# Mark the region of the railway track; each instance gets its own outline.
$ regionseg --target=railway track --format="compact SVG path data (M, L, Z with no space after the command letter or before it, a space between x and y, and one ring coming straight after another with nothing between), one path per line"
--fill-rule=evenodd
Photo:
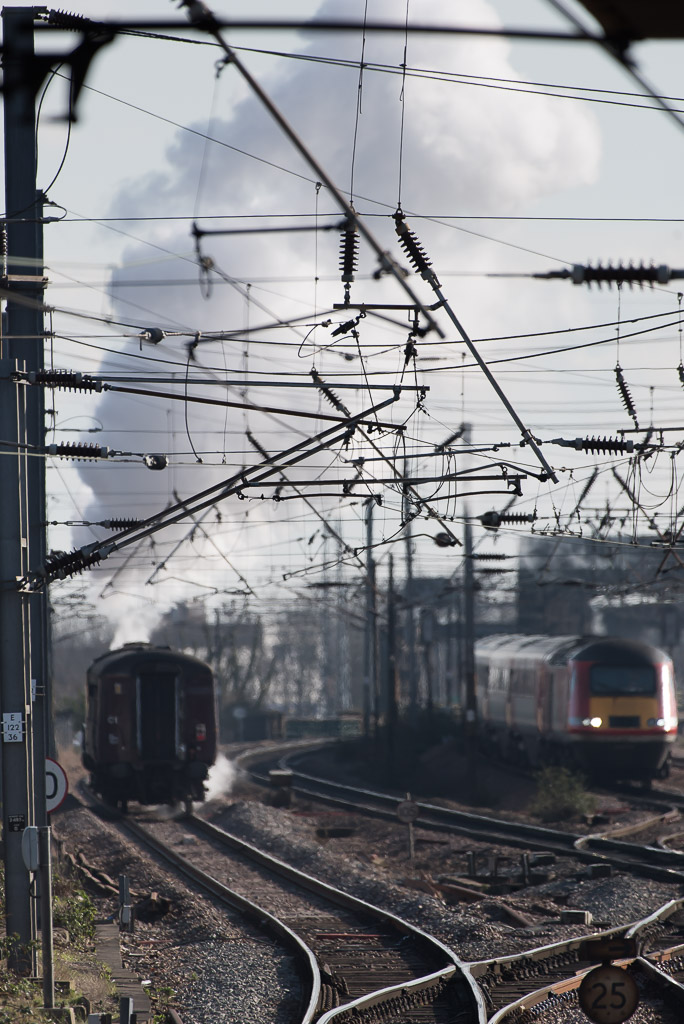
M636 952L619 960L620 967L635 979L642 1003L632 1023L679 1024L684 1017L684 900L673 900L640 922L488 960L461 963L449 947L395 916L331 888L206 821L195 817L178 822L125 819L121 824L194 881L220 897L226 894L231 906L248 906L253 918L268 925L281 942L286 934L299 950L303 993L299 1020L330 1024L334 1021L386 1021L455 1024L525 1024L587 1022L578 1004L578 991L584 976L601 962L586 944L586 940L632 941ZM191 856L180 856L177 847L187 851L192 836Z
M524 953L471 963L467 965L485 994L489 1024L502 1024L509 1021L524 1024L528 1021L586 1021L587 1017L579 1006L578 997L580 986L588 973L600 966L600 960L613 961L634 978L643 1004L651 1015L648 1019L680 1021L684 1012L684 923L684 900L672 900L644 919L631 925L530 950ZM654 1011L668 1015L652 1017Z
M642 1005L631 1020L657 1021L666 1024L679 1024L684 1017L684 901L674 900L642 921L611 930L484 961L473 961L466 966L483 990L489 1024L544 1022L586 1022L587 1017L577 1001L583 978L600 965L593 941L612 942L614 950L632 952L619 958L619 966L635 984ZM607 862L613 867L675 882L684 881L684 860L679 852L625 841L621 834L583 836L439 807L424 801L416 801L420 813L415 823L425 828L469 834L476 838L539 849L552 850L584 860ZM396 821L396 809L401 800L399 796L358 787L349 786L302 772L290 758L279 761L279 766L292 772L291 785L295 793L348 809ZM669 806L647 822L626 828L623 833L674 827L679 813ZM268 775L256 773L262 781L268 781Z
M258 893L260 903L308 945L319 967L322 984L314 1018L321 1024L338 1021L404 1021L447 1024L491 1024L587 1020L576 999L584 976L602 962L591 942L611 944L612 958L634 978L647 1011L663 1024L677 1024L684 1016L684 943L684 900L672 900L653 914L633 924L502 957L462 964L448 947L391 914L330 887L197 817L183 824L221 850L230 852L224 867L245 898ZM152 842L164 857L170 846L170 824L132 826L145 842ZM622 944L635 946L632 956L618 957ZM193 852L193 872L204 855Z
M200 818L190 816L181 822L120 819L119 824L193 882L247 915L285 944L296 958L302 983L301 1023L352 1019L360 1024L365 1020L404 1021L408 1018L421 1024L484 1024L486 1017L482 993L454 952L438 940L391 913L375 907L298 870ZM187 851L188 832L194 841L191 857L182 856L176 849L182 842Z
M426 801L417 800L418 815L415 825L428 830L469 836L478 841L487 841L530 850L574 858L581 862L590 864L603 863L616 870L622 870L660 881L684 883L684 854L681 850L629 842L607 834L583 835L439 806ZM294 762L296 755L278 759L279 768L291 772L291 789L299 795L359 813L363 813L393 821L397 821L397 807L404 799L394 794L341 783L301 771ZM266 766L256 766L248 769L250 776L263 784L269 784L268 768L273 762L269 761ZM251 759L252 755L243 755L242 761Z

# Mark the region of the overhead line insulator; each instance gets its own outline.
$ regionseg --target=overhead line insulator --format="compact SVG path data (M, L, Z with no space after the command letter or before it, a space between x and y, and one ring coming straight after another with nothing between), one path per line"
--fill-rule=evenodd
M580 451L603 454L628 454L634 451L634 441L630 439L605 438L584 438L566 439L560 438L552 439L550 443L573 448Z
M341 235L340 244L339 267L344 288L345 303L349 303L350 295L350 285L355 279L355 275L358 265L359 235L354 224L348 221Z
M120 518L118 519L110 519L97 522L93 524L107 529L118 530L124 530L134 528L140 525L142 520L134 518Z
M97 564L110 553L112 547L100 548L93 544L70 552L61 552L49 555L46 559L42 576L47 583L59 579L63 579L80 573L87 568Z
M488 529L496 530L502 525L511 525L535 522L537 517L535 513L518 513L490 511L483 514L478 517L482 525Z
M395 223L395 228L401 245L410 261L421 277L437 288L441 287L440 283L431 267L431 263L425 251L412 231L408 226L401 210L397 210L393 216Z
M623 404L628 414L632 419L637 430L639 427L636 410L631 393L623 375L619 362L615 368L616 382Z
M76 391L101 392L104 387L103 382L80 372L61 370L40 370L42 371L16 372L11 375L14 381L51 388Z
M440 444L436 446L434 450L437 452L442 452L444 451L464 434L464 425L461 425L457 430L447 437L447 439Z
M609 263L605 267L599 263L596 267L580 265L573 265L571 270L565 269L532 276L539 278L571 279L574 285L587 284L597 284L599 288L604 284L628 285L632 288L635 284L642 287L646 284L650 286L667 284L672 280L684 278L684 270L675 270L665 265L619 264L615 266Z
M47 446L45 450L47 455L75 459L104 459L109 457L111 453L111 449L106 446L99 446L94 443L72 443L68 442L63 444L54 444Z
M351 413L340 399L323 380L314 368L312 368L310 374L317 388L324 396L334 408L348 417L351 417Z
M54 27L66 30L81 31L85 31L98 26L90 19L81 15L59 10L49 10L47 17L48 24Z

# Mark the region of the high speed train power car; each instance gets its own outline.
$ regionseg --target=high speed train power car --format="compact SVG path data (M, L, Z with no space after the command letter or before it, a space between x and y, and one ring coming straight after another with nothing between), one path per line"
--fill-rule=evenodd
M479 722L484 743L502 755L533 764L556 763L580 770L595 778L648 781L667 776L671 749L677 735L678 726L673 667L669 656L657 648L643 643L611 637L569 637L494 635L476 642L476 685Z
M216 757L217 743L216 693L213 675L209 667L198 659L166 648L137 643L103 654L90 666L87 676L86 717L82 758L84 766L91 772L91 786L107 802L125 808L129 800L149 804L201 801L205 795L204 781Z

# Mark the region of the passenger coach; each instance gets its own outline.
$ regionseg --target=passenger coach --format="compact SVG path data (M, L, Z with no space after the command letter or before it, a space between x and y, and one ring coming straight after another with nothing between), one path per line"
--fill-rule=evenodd
M593 777L647 781L668 775L670 754L678 728L672 659L656 647L633 641L610 637L566 637L498 635L485 638L476 643L476 682L479 719L484 744L506 757L533 764L556 763L583 770Z
M208 666L196 658L166 648L137 643L104 654L90 666L87 676L86 722L84 731L83 764L90 771L92 788L108 802L125 808L129 800L150 804L202 801L205 795L204 782L216 757L217 743L216 697L213 674Z

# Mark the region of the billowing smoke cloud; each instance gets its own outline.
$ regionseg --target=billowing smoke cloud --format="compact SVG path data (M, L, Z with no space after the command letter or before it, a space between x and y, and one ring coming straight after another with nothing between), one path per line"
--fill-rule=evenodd
M522 212L538 196L587 184L597 175L600 147L596 122L581 106L528 95L442 81L429 75L400 77L404 40L401 34L369 35L365 63L385 68L365 71L360 95L358 69L304 61L282 61L262 74L269 94L340 188L349 194L358 96L361 103L353 178L355 207L368 218L382 245L402 260L390 217L400 197L403 210L437 219L412 221L436 269L467 268L481 260L496 270L501 251L475 236L459 232L439 217L464 211ZM168 337L157 348L132 342L104 361L103 371L183 377L190 350L189 370L225 382L208 396L240 400L242 377L287 380L286 374L307 374L313 362L321 375L352 372L363 381L352 339L332 347L330 329L255 332L255 339L286 342L280 347L236 343L205 344L202 331L244 330L277 318L308 317L342 300L342 286L336 279L338 234L242 235L203 238L200 249L232 284L214 275L210 299L202 297L188 222L167 221L147 230L148 245L131 245L112 281L116 317L134 324L187 332L184 338ZM172 217L196 209L202 226L310 223L337 213L333 200L252 94L225 110L219 80L217 112L209 131L219 145L187 132L178 132L160 169L128 183L113 202L118 216ZM171 467L164 473L151 473L138 458L115 472L81 470L94 495L87 516L95 521L126 513L147 516L178 496L187 497L259 458L243 436L247 426L270 451L279 451L322 426L286 418L106 393L96 409L117 448L168 453ZM250 578L253 571L262 579L305 556L311 525L276 529L293 506L260 506L251 513L264 527L252 528L246 507L233 499L225 516L249 532L224 532L214 525L210 541L197 529L181 563L170 563L160 578L192 578L194 586L216 587L219 565L223 588L245 590L244 581L216 557L215 544ZM411 35L406 56L410 68L515 79L507 42L464 37ZM498 291L507 300L498 307L491 303L486 282L455 289L460 316L482 332L500 330L516 311L516 291ZM367 362L370 368L401 372L406 333L368 317L359 327L363 339L392 350ZM361 41L356 33L311 34L298 46L301 54L359 61ZM332 412L318 393L249 387L251 402ZM455 379L431 377L430 403L451 405L451 411L429 429L444 434L457 423ZM187 528L166 532L159 548L135 559L133 578L143 582ZM359 301L405 301L394 282L356 281L352 297ZM413 1L410 16L417 21L453 21L454 5L447 0ZM318 17L362 19L363 0L324 0ZM485 0L458 4L458 21L495 26L496 16ZM368 18L397 20L394 0L370 0ZM377 258L362 244L359 275L373 274ZM317 457L312 468L301 467L297 476L321 474L330 457ZM211 558L214 569L203 576L188 556ZM346 391L340 396L356 412L364 399ZM202 221L215 213L254 220ZM208 123L199 110L195 130L205 132ZM411 413L409 399L396 419ZM404 125L400 159L402 88ZM170 362L142 362L140 356Z

